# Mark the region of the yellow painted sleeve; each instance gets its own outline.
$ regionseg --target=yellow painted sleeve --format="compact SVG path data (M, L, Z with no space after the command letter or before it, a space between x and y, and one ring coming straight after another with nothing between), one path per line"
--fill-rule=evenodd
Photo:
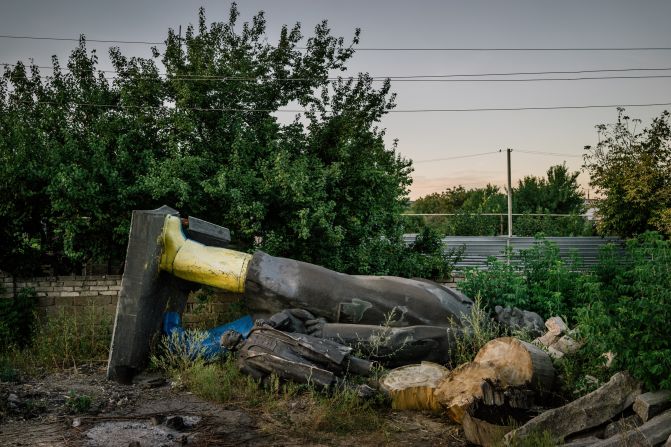
M232 292L244 292L244 288L249 261L253 257L249 254L218 247L207 246L186 238L182 231L180 219L175 216L166 216L163 233L163 250L160 263L160 268L180 278L190 281L219 288Z

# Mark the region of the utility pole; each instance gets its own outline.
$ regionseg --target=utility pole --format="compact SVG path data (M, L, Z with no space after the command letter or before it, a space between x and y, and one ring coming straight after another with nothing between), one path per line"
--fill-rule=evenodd
M512 229L512 198L511 175L511 155L512 149L508 148L507 151L507 184L508 194L507 198L508 212L508 232L509 244L511 239L513 234Z
M506 246L510 249L510 243L512 239L513 235L513 194L512 181L510 178L510 154L513 150L509 148L506 151L508 158L508 240ZM510 263L510 258L508 258L508 263Z

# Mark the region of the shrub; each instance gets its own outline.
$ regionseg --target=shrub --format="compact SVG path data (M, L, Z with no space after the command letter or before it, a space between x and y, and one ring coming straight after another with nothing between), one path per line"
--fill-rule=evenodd
M586 288L590 302L578 312L579 327L594 358L598 358L602 353L610 351L615 354L614 363L615 368L627 369L649 389L671 388L671 292L671 243L656 233L647 233L628 242L623 259L615 263L614 248L605 249L597 272L591 276Z
M580 260L575 256L567 261L560 259L558 245L540 238L531 248L514 253L508 253L509 263L492 257L487 260L487 268L483 270L471 269L466 270L464 280L457 286L468 296L481 296L484 308L492 311L496 305L515 307L539 313L544 318L556 315L567 316L571 321L573 310L580 302L583 275L580 271Z

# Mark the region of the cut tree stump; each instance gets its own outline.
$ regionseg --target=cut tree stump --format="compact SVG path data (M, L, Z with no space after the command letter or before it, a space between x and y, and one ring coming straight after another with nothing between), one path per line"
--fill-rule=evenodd
M667 390L662 390L660 391L650 392L639 395L633 403L633 410L641 419L644 423L654 416L671 407L671 391Z
M529 387L536 391L550 391L554 377L554 369L548 355L537 347L512 337L503 337L491 341L481 348L473 362L461 366L452 371L436 389L435 394L436 400L446 409L448 416L456 422L461 423L465 413L475 401L483 398L482 383L485 379L496 383L497 387L504 389L511 387Z
M549 432L555 439L560 440L571 434L597 426L607 421L630 406L641 392L640 383L633 379L627 372L621 372L614 375L608 382L598 389L566 405L545 412L534 418L518 429L506 435L506 439L510 440L514 437L524 437L533 432Z
M424 410L439 411L441 407L434 397L434 389L442 382L449 373L448 369L440 365L430 362L423 362L418 365L409 365L393 369L380 380L380 388L389 395L392 401L392 408L396 410Z
M594 444L595 447L609 447L637 445L654 446L661 444L667 440L671 434L671 410L654 417L639 427L616 435L612 437Z

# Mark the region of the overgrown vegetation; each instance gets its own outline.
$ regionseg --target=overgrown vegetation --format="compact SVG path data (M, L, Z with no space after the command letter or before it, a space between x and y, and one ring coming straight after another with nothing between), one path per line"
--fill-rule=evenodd
M482 296L483 306L491 312L497 305L514 307L539 313L544 319L556 315L567 317L569 321L573 321L573 310L581 301L580 281L582 277L580 260L576 257L566 260L560 257L557 245L541 238L530 249L507 253L508 260L500 260L494 257L487 259L487 269L469 269L465 271L465 279L457 286L468 296Z
M412 163L398 154L395 145L386 146L380 120L395 104L389 81L376 85L368 73L332 80L346 70L359 42L360 30L355 30L350 40L333 36L326 20L320 23L306 36L300 24L281 27L276 43L269 38L263 11L242 24L236 4L232 4L228 18L209 24L201 8L197 24L188 26L182 37L170 28L163 45L144 58L125 56L118 47L108 50L115 78L100 70L97 51L88 49L83 36L65 64L53 57L52 69L45 76L37 65L6 65L0 81L0 219L5 223L0 229L0 269L17 274L38 272L43 264L51 264L57 273L69 273L88 260L108 260L121 264L125 252L131 211L169 204L184 212L230 228L240 250L260 249L274 255L315 263L346 273L430 276L440 271L441 252L419 253L404 245L401 212L406 208ZM276 115L290 103L308 111L286 122Z
M77 367L82 364L103 362L107 360L111 338L111 317L103 313L93 305L79 307L75 310L67 313L63 310L56 314L35 325L35 332L27 338L28 342L24 345L11 345L0 352L0 369L3 362L16 371L17 369L31 373L36 373L41 371Z
M564 316L576 329L585 345L578 355L568 358L559 364L565 379L573 390L587 391L596 384L583 382L585 375L592 375L597 382L606 378L604 353L610 352L614 354L613 368L627 369L649 389L669 388L671 384L671 329L667 322L671 320L671 243L656 233L647 233L637 238L630 240L624 248L609 244L601 251L598 264L591 270L582 269L578 258L567 261L560 260L557 245L541 240L532 248L510 255L510 263L491 259L486 270L468 270L459 287L468 295L481 297L483 307L491 312L496 305L513 306L537 312L545 318L555 315Z
M623 259L611 249L603 253L602 259L595 273L589 276L584 289L587 303L577 311L581 332L587 341L587 347L594 356L610 351L614 353L614 366L618 369L627 369L650 389L671 389L671 304L671 243L655 233L648 233L628 241Z

